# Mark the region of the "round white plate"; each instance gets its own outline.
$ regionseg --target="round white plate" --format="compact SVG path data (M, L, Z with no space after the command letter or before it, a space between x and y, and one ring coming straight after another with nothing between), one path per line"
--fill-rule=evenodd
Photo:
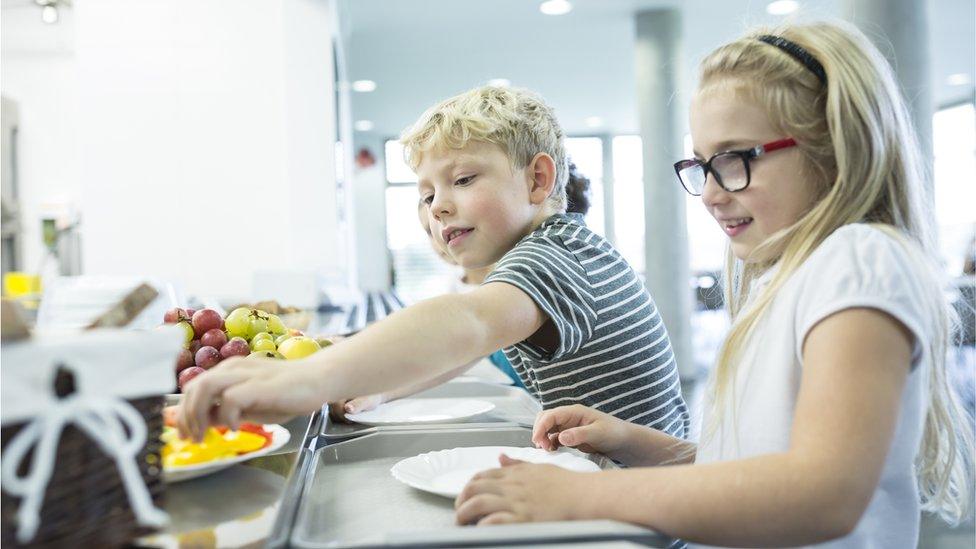
M284 446L290 440L290 432L282 426L275 424L265 424L264 429L272 434L271 444L261 449L229 458L202 463L184 466L164 467L164 481L170 483L179 482L206 475L222 470L235 464L268 454Z
M372 410L346 415L348 420L363 424L375 426L396 425L449 423L469 418L492 410L496 407L493 403L481 400L466 398L406 398L385 403Z
M455 498L471 478L479 472L499 467L499 455L504 454L512 458L533 463L553 464L575 472L595 472L601 469L596 463L562 449L552 452L534 448L488 446L460 448L425 453L399 461L390 470L393 477L414 488L451 498Z

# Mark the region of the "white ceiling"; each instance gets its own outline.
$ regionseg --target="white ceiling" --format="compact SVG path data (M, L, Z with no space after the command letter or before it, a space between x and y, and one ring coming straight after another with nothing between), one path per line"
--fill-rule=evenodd
M567 132L575 135L605 133L632 133L637 131L633 44L635 11L673 6L682 10L683 43L682 90L677 100L684 106L686 91L692 89L697 61L713 48L740 35L748 26L777 23L782 19L765 13L766 1L738 0L572 0L575 10L564 16L545 16L538 11L539 0L340 0L341 26L345 35L348 79L373 79L378 85L373 93L353 93L353 117L374 122L374 136L394 137L431 104L494 78L508 78L514 85L538 90L554 107ZM973 85L947 86L947 75L964 71L973 82L976 62L976 9L972 0L928 0L932 59L933 98L939 105L973 97ZM840 16L845 0L810 0L802 2L803 17ZM592 129L583 121L593 115L604 119L604 127Z

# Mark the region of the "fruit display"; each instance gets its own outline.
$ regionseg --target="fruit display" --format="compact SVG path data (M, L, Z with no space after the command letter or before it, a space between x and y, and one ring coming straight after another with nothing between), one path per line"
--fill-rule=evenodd
M202 309L198 310L175 308L166 312L163 319L165 324L176 325L184 332L184 348L177 354L175 369L178 387L180 391L194 378L226 359L234 357L255 357L293 360L306 357L331 344L331 340L324 338L317 339L306 336L302 331L287 327L280 316L257 308L237 307L224 318L214 309Z

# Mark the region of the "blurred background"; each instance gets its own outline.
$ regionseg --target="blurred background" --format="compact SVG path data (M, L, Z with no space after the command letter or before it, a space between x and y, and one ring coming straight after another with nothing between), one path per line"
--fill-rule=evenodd
M357 308L360 325L382 315L391 306L366 316L370 295L410 302L444 292L459 274L435 255L417 221L415 180L396 141L401 131L436 101L487 83L532 88L552 104L568 136L569 156L589 182L588 224L611 240L646 279L670 329L686 386L692 388L707 370L727 323L717 285L725 238L695 198L686 197L669 169L672 161L689 155L687 107L701 57L755 25L825 18L849 19L866 32L894 64L930 159L935 181L929 197L938 218L945 271L956 283L948 290L963 316L962 344L956 348L954 374L967 405L973 406L973 263L976 232L976 6L972 0L707 1L621 0L2 0L2 264L5 294L22 296L27 304L67 281L150 278L166 289L172 303L228 304L265 299L306 308ZM927 524L925 546L973 546L972 525L954 531Z

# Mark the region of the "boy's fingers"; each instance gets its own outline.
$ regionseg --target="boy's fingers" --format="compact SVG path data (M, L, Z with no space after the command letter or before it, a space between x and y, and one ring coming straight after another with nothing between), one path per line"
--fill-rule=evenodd
M182 417L187 431L194 440L202 440L203 435L210 422L209 420L212 408L217 397L221 395L226 389L241 382L247 378L246 372L239 370L224 370L206 373L187 386L187 392L184 397Z

